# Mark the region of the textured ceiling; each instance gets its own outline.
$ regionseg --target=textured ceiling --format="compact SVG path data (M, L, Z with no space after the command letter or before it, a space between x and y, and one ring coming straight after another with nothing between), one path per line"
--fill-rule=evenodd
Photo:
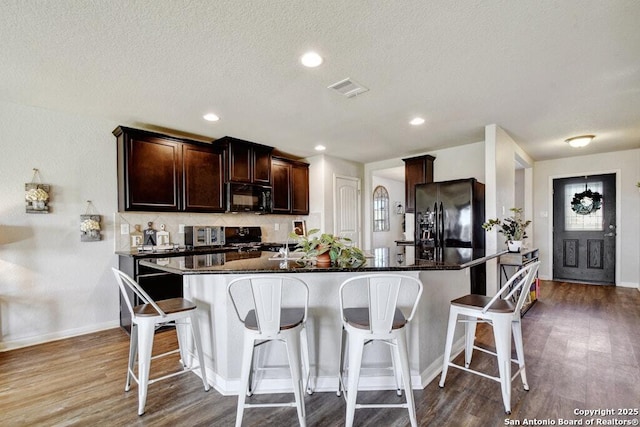
M536 161L640 147L640 0L470 1L362 1L218 0L214 1L132 0L3 0L0 6L0 100L102 117L130 126L167 128L212 139L229 135L277 147L281 150L299 156L314 155L313 146L324 143L329 155L362 162L406 156L435 149L482 141L485 125L495 123L505 129ZM327 86L349 76L371 90L350 100L328 90ZM591 145L579 151L569 148L562 140L584 132L598 135ZM320 68L307 69L298 64L299 55L313 48L326 59ZM202 115L212 110L222 118L216 123L203 122ZM412 127L407 123L415 114L426 118L424 126Z

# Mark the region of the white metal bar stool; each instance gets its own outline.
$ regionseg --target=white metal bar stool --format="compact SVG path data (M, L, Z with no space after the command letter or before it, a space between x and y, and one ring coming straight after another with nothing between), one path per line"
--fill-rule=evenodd
M198 323L195 304L185 298L174 298L165 300L155 301L129 276L116 268L112 268L132 319L128 368L125 390L129 392L132 378L138 385L138 415L144 415L148 385L174 376L192 371L199 368L204 386L206 392L210 389L207 379ZM152 357L152 352L154 333L158 325L175 324L180 348ZM153 379L149 379L151 360L173 354L179 351L181 356L182 370ZM190 323L199 362L198 366L186 366L187 360L194 358L189 357L186 346L186 328ZM126 291L127 287L139 297L143 304L135 306ZM134 373L136 354L138 359L138 378Z
M236 426L241 427L245 407L296 407L300 425L306 427L304 399L304 389L308 389L309 379L309 359L306 327L309 293L308 287L304 281L292 276L269 275L243 277L232 280L228 285L227 290L239 320L244 324L244 341L241 374L241 389L238 394ZM285 342L292 380L295 401L284 403L246 403L246 396L253 394L254 348L273 340ZM284 297L288 300L295 300L291 306L282 307Z
M417 426L409 363L406 327L413 318L423 290L423 285L420 280L408 276L393 274L371 274L353 277L344 281L339 288L339 298L343 329L341 339L338 396L343 392L347 404L345 425L349 427L353 425L355 410L362 408L379 408L400 407L408 409L411 425ZM390 345L395 378L398 391L400 390L400 377L404 385L406 402L395 404L357 404L357 394L364 346L374 341L379 341ZM410 313L407 318L400 309L398 301L401 292L411 294ZM345 349L348 345L348 364L347 387L344 381L344 369ZM355 302L364 306L350 306L357 297L363 290L367 291L365 301Z
M532 283L539 267L540 261L529 264L517 271L498 292L494 297L490 297L472 294L456 299L451 302L442 373L439 386L444 387L447 371L450 366L500 382L504 407L507 414L511 414L511 388L513 379L520 374L525 390L529 390L526 374L521 326L521 310L529 292L529 287ZM472 358L472 353L474 349L497 356L499 373L499 378L469 368ZM455 329L458 322L463 322L465 326L465 366L454 364L451 360L451 355ZM477 322L489 323L493 328L496 352L491 351L474 345ZM511 338L513 332L517 359L511 359ZM511 362L519 364L519 370L511 377ZM458 321L458 315L463 318Z

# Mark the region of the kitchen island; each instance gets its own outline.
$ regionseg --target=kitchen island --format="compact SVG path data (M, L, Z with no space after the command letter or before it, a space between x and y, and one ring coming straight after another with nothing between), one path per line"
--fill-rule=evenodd
M415 316L408 330L410 363L414 388L424 388L441 370L450 301L468 293L470 289L469 267L481 264L503 253L475 257L463 253L452 254L440 261L415 261L408 255L401 261L387 251L375 251L364 265L355 268L333 267L320 268L310 263L278 259L278 253L260 251L219 253L178 257L145 259L140 261L140 265L183 276L184 296L197 304L209 381L222 394L237 394L239 387L243 326L238 320L227 294L227 283L242 275L265 274L295 274L309 285L309 303L308 330L311 362L312 388L316 391L336 391L341 324L338 299L338 288L343 281L355 275L382 272L398 273L418 278L424 283L424 291ZM388 346L375 344L366 347L362 366L370 368L360 379L360 389L395 389L395 382L387 367L392 366ZM273 343L260 357L261 365L277 368L266 373L269 379L260 383L257 392L264 390L285 392L291 389L283 344ZM402 306L409 306L408 296L400 295ZM461 330L456 338L458 350L462 348Z

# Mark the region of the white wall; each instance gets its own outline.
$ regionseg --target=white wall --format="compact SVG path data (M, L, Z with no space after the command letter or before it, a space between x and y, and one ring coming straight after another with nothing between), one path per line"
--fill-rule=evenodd
M112 227L113 214L117 208L116 146L112 131L118 123L89 117L82 117L31 107L0 102L0 140L3 146L0 161L0 349L28 344L115 326L118 322L118 293L110 268L116 265ZM51 184L50 214L25 214L24 185L32 179L32 168L39 168L43 183ZM79 216L86 211L86 200L91 200L98 212L103 215L103 241L80 243Z
M516 177L515 164L516 160L523 166L528 167L534 164L532 160L503 129L494 124L485 127L485 193L485 218L503 218L509 215L509 209L516 206ZM498 289L498 282L497 259L487 261L487 295L494 295ZM504 242L501 236L496 231L486 233L486 253L490 254L500 250L504 249ZM532 190L530 180L531 172L528 170L521 173L524 179L522 185L525 195L518 200L524 200L525 213L529 211ZM528 238L525 244L532 248L535 244L533 238Z
M119 326L119 305L118 290L110 268L118 265L114 250L128 250L128 236L114 235L120 223L141 224L152 221L157 225L164 222L172 234L172 241L183 242L182 235L176 236L177 224L258 225L262 227L263 239L269 241L285 241L293 219L307 219L302 217L280 215L144 213L117 213L116 139L111 132L119 123L87 116L74 115L37 108L0 102L0 140L2 149L0 159L0 350L14 348L112 327ZM51 184L50 214L25 214L24 185L32 179L32 168L39 168L43 183ZM96 242L80 242L80 215L86 212L86 200L91 200L99 214L103 215L103 240ZM311 170L311 198L319 194L324 197L323 183Z
M305 159L310 165L310 214L307 223L307 229L318 228L323 232L334 233L334 223L333 212L334 208L333 189L335 176L342 176L358 178L362 183L364 167L363 164L345 160L325 155L319 155Z
M552 192L552 183L554 178L616 172L617 176L617 238L616 283L623 286L638 287L640 280L640 203L640 193L635 185L640 179L640 149L593 155L579 156L554 160L535 162L534 169L534 213L534 238L540 250L541 264L539 276L548 279L552 279L552 213L553 209Z
M485 150L485 145L483 141L445 149L437 150L427 153L437 158L434 162L434 181L444 181L456 179L475 178L480 182L485 183L485 166L484 162Z
M402 240L404 237L402 227L404 215L396 215L395 202L399 202L404 206L405 189L404 182L398 181L376 176L374 175L372 185L374 190L379 185L385 187L389 194L390 210L389 214L390 230L385 232L373 232L372 248L377 248L388 247L393 249L396 245L395 240ZM373 199L373 191L367 197ZM373 216L373 211L367 213L369 216Z
M485 165L484 161L485 151L485 145L483 141L450 148L415 154L417 156L428 154L435 157L434 166L434 181L440 181L468 178L475 178L480 182L485 183ZM371 220L372 203L373 181L375 171L404 166L402 159L407 156L376 162L369 163L364 165L364 193L370 196L364 198L364 247L370 250L373 246L373 236ZM407 221L414 221L416 216L407 213ZM403 188L402 199L406 205ZM408 229L413 230L408 224Z

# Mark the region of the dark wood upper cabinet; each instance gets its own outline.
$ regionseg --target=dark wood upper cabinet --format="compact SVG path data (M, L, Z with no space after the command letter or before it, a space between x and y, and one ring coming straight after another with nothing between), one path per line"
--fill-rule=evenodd
M415 186L418 184L429 183L434 181L434 174L433 165L435 157L428 155L425 155L416 157L403 159L405 163L405 212L410 213L415 213Z
M291 163L283 159L275 158L272 159L272 174L273 178L272 183L272 213L291 213Z
M294 162L292 165L292 192L291 213L293 214L306 215L309 213L309 164Z
M272 183L273 193L272 200L274 213L293 214L305 215L309 213L309 176L308 172L309 164L289 159L277 157L273 157L272 162Z
M271 181L271 166L272 152L273 148L271 147L259 145L253 145L253 182L262 184L269 185Z
M117 139L118 147L118 210L123 211L159 211L168 212L179 211L224 212L224 155L221 149L212 145L151 132L123 127L118 127L113 132Z
M118 141L118 160L119 210L136 211L178 211L180 206L180 197L179 192L181 185L182 146L179 141L159 135L126 128L119 127L113 132Z
M184 144L183 151L184 210L196 212L225 212L224 175L224 151L217 147L198 146Z
M268 186L271 182L271 156L273 148L271 147L246 141L231 137L226 136L215 141L219 144L226 146L227 158L227 180L230 182L263 184Z

